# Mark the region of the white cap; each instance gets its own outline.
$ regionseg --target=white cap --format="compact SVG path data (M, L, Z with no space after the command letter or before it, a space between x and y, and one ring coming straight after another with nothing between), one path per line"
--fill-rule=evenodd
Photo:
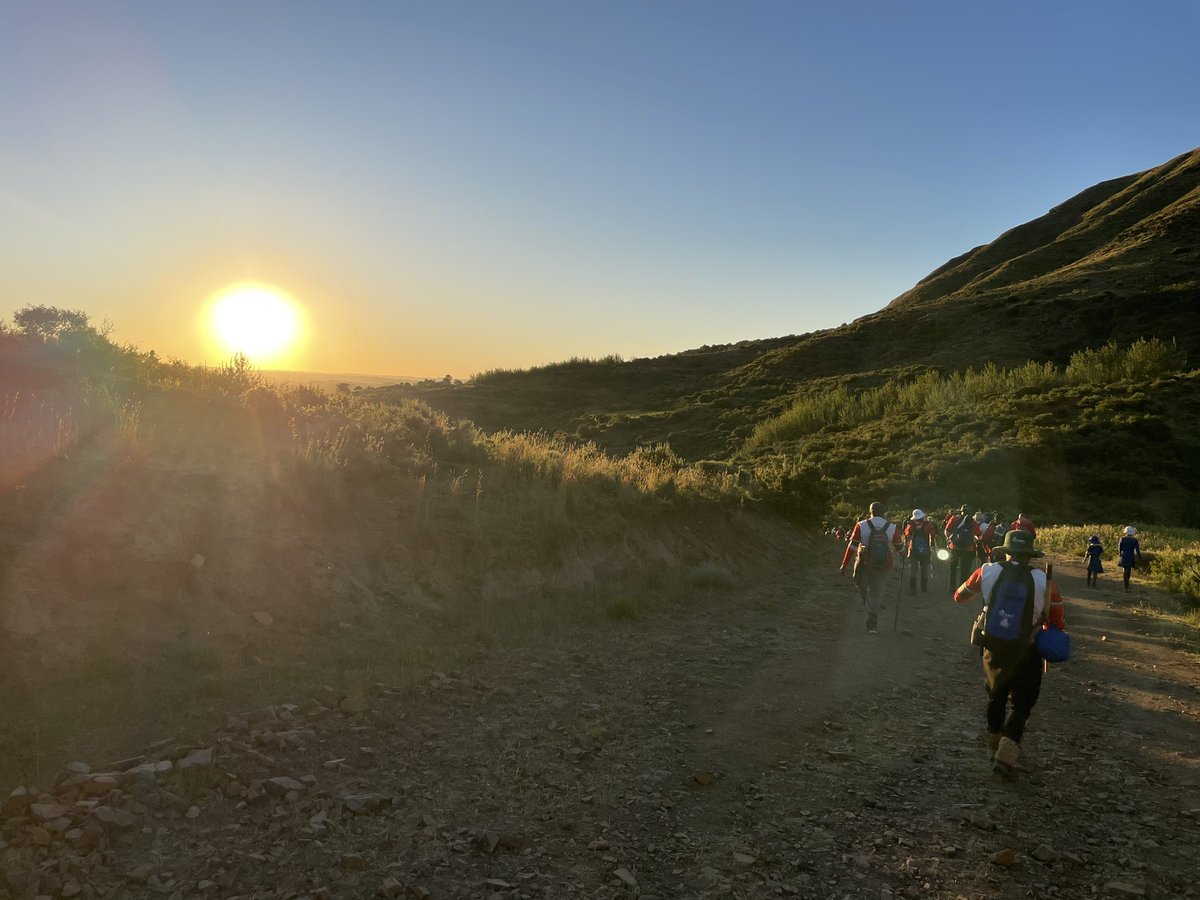
M1136 529L1132 526L1125 526L1124 533L1128 536L1132 536L1136 534Z
M913 520L921 520L925 518L925 514L924 511L918 508L913 510L912 515Z

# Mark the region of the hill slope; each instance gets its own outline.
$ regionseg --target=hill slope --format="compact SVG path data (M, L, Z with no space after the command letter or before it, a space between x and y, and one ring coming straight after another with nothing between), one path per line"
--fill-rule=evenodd
M841 388L854 392L933 371L950 374L985 365L1018 366L1028 361L1065 365L1075 351L1112 342L1125 347L1139 337L1172 341L1194 364L1200 357L1200 148L1153 169L1098 184L991 242L944 264L883 309L842 327L803 335L700 349L655 359L575 361L518 372L487 373L464 385L380 388L373 396L389 399L416 398L487 429L558 431L592 441L608 451L625 452L639 445L666 442L685 459L728 461L746 457L746 443L758 426L785 412L797 401ZM960 432L987 431L985 423L958 423ZM798 447L774 448L794 456ZM1169 420L1174 407L1160 411Z

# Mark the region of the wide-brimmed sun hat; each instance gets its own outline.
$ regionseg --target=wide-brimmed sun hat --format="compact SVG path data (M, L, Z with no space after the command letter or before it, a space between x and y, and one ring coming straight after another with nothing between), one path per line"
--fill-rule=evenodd
M912 514L912 518L917 521L921 520L925 518L925 514L923 510L918 508L913 510Z
M1130 536L1134 536L1136 533L1136 529L1132 526L1126 526L1124 530L1125 535Z
M1043 552L1034 548L1034 537L1027 532L1013 529L1006 533L1002 547L1003 552L1009 555L1025 555L1037 558L1044 556Z

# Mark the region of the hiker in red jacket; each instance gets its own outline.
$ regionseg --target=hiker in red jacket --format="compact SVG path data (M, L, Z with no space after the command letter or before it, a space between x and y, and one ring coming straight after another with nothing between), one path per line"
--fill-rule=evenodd
M1057 587L1042 570L1031 567L1030 560L1043 555L1028 532L1016 529L1007 532L1001 551L1009 558L1004 562L986 564L975 570L954 593L955 603L967 603L982 595L985 609L972 633L974 643L980 646L987 698L988 747L996 773L1009 780L1015 777L1020 743L1027 722L1039 696L1043 672L1043 660L1035 642L1039 631L1046 627L1065 629L1064 605Z
M976 542L980 534L978 526L964 505L960 509L959 513L948 518L944 530L947 546L950 551L949 569L950 583L956 584L965 579L975 567Z
M1036 539L1036 529L1031 519L1024 513L1019 513L1018 518L1010 524L1010 530L1018 530L1027 532Z
M979 536L976 543L977 559L978 566L990 561L995 532L995 522L989 518L989 515L982 512L975 512L974 519L979 530Z
M877 634L877 619L882 603L887 577L893 567L893 558L902 551L901 537L895 524L889 522L883 515L883 503L873 502L869 508L869 517L854 525L842 561L840 570L842 575L853 558L853 576L867 613L866 627L869 633Z
M909 594L915 594L919 569L921 591L927 593L932 557L936 544L936 527L921 509L914 509L911 517L905 524L903 532L903 543L908 560L909 572Z

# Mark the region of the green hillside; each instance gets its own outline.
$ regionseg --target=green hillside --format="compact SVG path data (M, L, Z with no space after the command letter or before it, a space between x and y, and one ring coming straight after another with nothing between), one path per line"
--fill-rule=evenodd
M464 385L428 384L376 389L374 397L418 400L489 429L556 431L622 454L645 444L667 443L686 460L740 464L778 458L793 468L816 467L834 503L872 491L905 500L941 483L947 496L979 492L945 441L998 440L1002 422L1021 428L989 407L967 406L953 413L955 420L911 418L905 428L922 427L923 454L945 459L935 479L898 459L888 473L861 485L836 457L840 450L907 440L892 422L860 423L849 429L833 424L801 440L762 441L762 426L810 398L842 390L852 394L888 384L994 366L1013 368L1030 361L1066 366L1075 352L1111 344L1126 348L1141 338L1172 342L1184 361L1200 359L1200 152L1195 150L1148 171L1101 183L940 267L883 309L839 328L790 337L705 348L653 359L574 360L523 371L482 373ZM1160 386L1099 377L1084 385L1056 387L1036 403L1013 414L1056 417L1056 437L1029 443L1007 463L1025 470L1030 459L1079 479L1080 454L1102 443L1094 467L1107 472L1136 471L1161 457L1162 490L1178 501L1146 499L1139 509L1152 516L1188 506L1195 487L1183 476L1176 482L1177 461L1195 449L1194 409L1187 401L1188 376L1176 375L1178 382ZM1160 439L1124 441L1126 425L1107 427L1086 409L1108 410L1106 391L1152 396L1145 408ZM1081 509L1114 514L1110 493L1073 488L1041 503L1056 517ZM1036 486L1027 478L1014 478L983 491L1001 504L1016 503ZM989 473L1004 461L990 458L976 463Z

